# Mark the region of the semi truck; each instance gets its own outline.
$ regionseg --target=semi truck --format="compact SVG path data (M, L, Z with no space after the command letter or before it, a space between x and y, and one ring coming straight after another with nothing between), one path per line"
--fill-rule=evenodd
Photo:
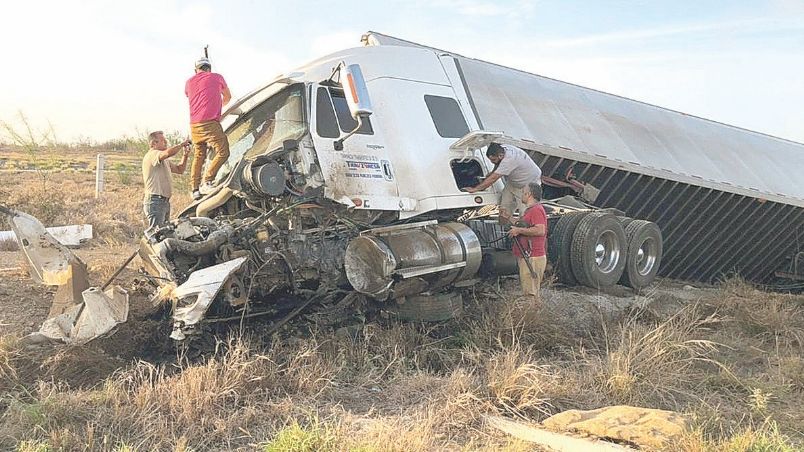
M231 104L223 118L231 156L218 174L214 191L187 207L171 223L145 233L139 252L147 272L158 282L155 299L173 299L173 339L182 340L197 333L205 321L270 312L282 304L300 308L310 301L360 294L364 299L394 309L403 317L421 320L449 318L461 309L460 289L487 275L511 273L516 269L504 227L493 217L503 182L477 193L464 192L495 169L483 151L492 142L517 146L526 151L542 169L542 186L549 219L548 258L560 282L600 287L622 283L641 290L660 276L708 282L732 270L752 281L771 284L784 277L793 283L804 275L804 258L800 242L804 208L804 145L768 136L369 31L362 38L362 46L330 54L277 77Z

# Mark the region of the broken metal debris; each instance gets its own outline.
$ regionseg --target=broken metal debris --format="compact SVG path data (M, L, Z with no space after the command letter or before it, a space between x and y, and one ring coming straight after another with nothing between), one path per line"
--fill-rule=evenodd
M70 247L78 247L84 242L93 238L93 226L90 224L84 224L82 225L73 225L49 227L45 229L61 244ZM16 235L14 231L0 231L0 241L9 240L16 240Z
M38 332L29 336L28 340L34 344L51 340L74 344L82 344L107 333L119 323L126 321L129 307L128 293L119 287L114 287L105 292L100 289L89 286L86 264L66 247L52 236L39 220L28 214L0 205L0 212L8 217L20 248L29 263L31 277L39 283L58 286L48 317Z
M33 344L44 343L50 341L59 341L67 344L82 345L94 339L110 332L116 325L127 321L129 309L129 297L127 292L117 285L104 292L94 287L83 291L83 303L69 308L62 314L47 319L43 324L38 332L33 333L26 337L27 342Z

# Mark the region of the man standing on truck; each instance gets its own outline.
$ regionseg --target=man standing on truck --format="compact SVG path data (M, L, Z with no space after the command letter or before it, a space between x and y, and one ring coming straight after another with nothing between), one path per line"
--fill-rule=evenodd
M488 146L486 154L488 158L495 166L491 173L479 184L474 187L465 189L469 194L484 190L491 186L500 178L504 177L505 186L500 198L500 223L510 223L513 215L517 210L523 215L525 205L521 197L522 190L531 183L541 184L541 170L525 151L515 146L492 143Z
M191 169L192 194L194 199L200 199L201 195L210 192L217 172L229 156L229 143L220 123L222 107L230 101L231 94L223 77L219 74L211 72L211 64L208 58L202 58L195 62L195 75L186 81L185 88L185 93L189 101L191 129L191 136L195 151ZM201 172L206 159L208 147L212 147L214 151L214 157L204 173L202 186Z
M542 195L542 189L540 184L531 181L522 191L522 199L526 206L521 219L510 229L509 234L513 241L513 254L517 257L521 286L524 293L534 298L536 302L540 303L540 296L539 291L541 282L547 262L546 254L547 226L547 219L544 207L540 203Z
M142 160L142 168L145 193L143 207L149 229L166 223L170 215L170 205L169 201L172 193L171 173L182 174L184 173L190 149L190 139L168 149L166 140L162 131L156 131L149 134L149 149ZM178 153L182 148L184 151L181 162L177 165L167 160Z

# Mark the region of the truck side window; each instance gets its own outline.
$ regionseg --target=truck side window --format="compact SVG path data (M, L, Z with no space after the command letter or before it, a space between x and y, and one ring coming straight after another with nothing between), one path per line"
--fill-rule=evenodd
M452 98L430 95L425 95L424 99L429 111L434 124L439 135L445 138L461 138L469 132L468 126L456 100Z
M332 100L340 127L341 131L346 132L351 132L357 125L357 121L351 116L346 99L342 90L336 89L330 89ZM370 120L366 118L357 132L358 134L373 135L373 129Z
M327 88L319 87L317 91L316 102L316 131L319 136L327 138L338 138L340 134L337 121Z

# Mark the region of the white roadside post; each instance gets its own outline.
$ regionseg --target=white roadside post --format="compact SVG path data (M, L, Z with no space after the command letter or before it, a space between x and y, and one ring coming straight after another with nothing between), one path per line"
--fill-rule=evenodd
M97 154L96 174L96 178L95 197L99 199L101 194L104 190L104 168L105 158L103 154Z

